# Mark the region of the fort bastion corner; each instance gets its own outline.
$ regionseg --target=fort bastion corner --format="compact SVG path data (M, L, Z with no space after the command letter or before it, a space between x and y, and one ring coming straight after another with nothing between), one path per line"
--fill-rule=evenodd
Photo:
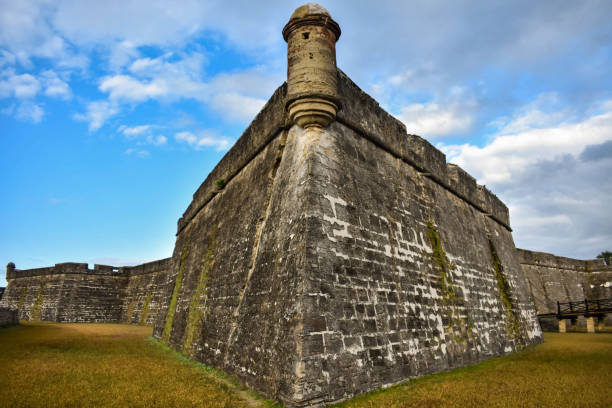
M19 309L20 319L66 322L122 322L154 325L154 337L187 356L236 376L250 388L291 407L323 405L425 374L448 370L525 348L543 341L537 314L550 301L533 287L545 287L543 275L534 271L529 252L515 249L507 206L493 194L424 139L408 133L406 127L382 108L336 67L336 44L341 34L340 26L322 6L310 3L295 10L281 33L287 44L287 82L280 86L234 145L194 193L193 198L178 221L175 247L172 257L133 267L120 267L67 263L39 269L19 270L10 262L6 269L8 285L0 305ZM559 279L552 266L547 280Z

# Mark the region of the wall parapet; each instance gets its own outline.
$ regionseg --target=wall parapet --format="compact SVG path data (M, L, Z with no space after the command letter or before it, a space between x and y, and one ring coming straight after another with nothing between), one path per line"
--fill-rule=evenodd
M580 260L566 257L559 256L549 253L521 249L517 248L520 263L524 265L530 265L543 267L547 267L564 270L569 270L581 272L612 272L612 267L605 265L603 259Z
M418 135L408 134L406 126L379 106L378 102L364 92L338 68L338 90L342 108L338 112L335 120L353 129L380 147L414 167L423 175L433 180L495 221L511 231L508 208L499 198L484 186L477 184L475 179L457 165L447 163L445 154ZM220 190L218 182L227 183L282 131L291 125L285 106L288 85L284 83L276 91L237 141L206 178L193 195L193 200L177 223L177 236L196 215Z
M511 231L508 209L499 198L484 186L478 185L475 179L457 165L447 163L445 154L432 145L422 137L407 133L406 126L400 121L381 108L377 102L363 91L339 69L339 91L342 108L337 114L337 120L341 123L356 131L378 146L414 167L423 175L431 179L506 228Z
M55 266L20 270L13 267L7 267L6 277L7 281L15 279L43 276L71 274L98 275L113 277L127 277L156 272L160 270L165 269L170 265L171 258L167 258L133 266L117 266L94 264L93 269L89 269L87 263L78 263L68 262L55 264Z
M218 182L222 180L222 184L227 183L278 135L280 131L288 127L290 123L285 107L287 88L287 84L283 83L274 93L270 99L254 119L241 136L209 174L193 195L193 200L177 223L177 235L186 227L193 218L218 192L220 188Z

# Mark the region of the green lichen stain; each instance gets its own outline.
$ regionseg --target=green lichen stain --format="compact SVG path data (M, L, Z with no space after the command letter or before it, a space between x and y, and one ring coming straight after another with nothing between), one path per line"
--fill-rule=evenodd
M128 323L130 323L132 322L132 318L134 311L136 302L136 298L137 297L133 296L128 306L126 313L126 320L124 320Z
M458 295L449 273L454 267L453 263L449 260L442 246L439 235L433 223L430 220L427 224L428 235L432 250L431 256L434 262L438 267L440 275L439 283L441 292L442 302L450 307L450 312L448 316L448 327L452 333L452 339L458 342L463 342L467 340L470 334L474 332L472 329L473 325L459 315L458 306L463 305L463 299Z
M216 227L213 227L210 236L207 250L203 260L203 264L195 291L191 298L189 305L189 312L187 320L186 332L183 350L184 354L189 354L193 343L194 336L201 325L201 321L204 310L204 307L201 307L201 299L206 297L206 290L210 272L214 263L216 230Z
M17 308L17 310L18 308L20 315L21 313L27 290L27 286L23 288L18 302Z
M41 313L43 301L44 300L43 293L44 290L46 285L46 282L42 281L40 285L36 299L32 308L32 320L35 321L39 321Z
M148 290L145 300L139 319L139 325L146 325L148 316L149 314L149 308L151 297L151 292L149 291Z
M176 308L178 300L178 297L182 284L183 273L186 259L189 254L189 243L187 243L182 251L179 266L179 270L176 278L175 285L173 291L171 300L166 317L163 334L162 335L162 342L168 345L170 338L174 316L176 312Z
M521 336L518 318L510 300L510 287L508 282L503 273L503 267L500 260L494 245L491 239L489 239L489 245L491 253L491 258L498 287L500 300L505 307L505 310L508 323L508 333L517 340L521 340Z

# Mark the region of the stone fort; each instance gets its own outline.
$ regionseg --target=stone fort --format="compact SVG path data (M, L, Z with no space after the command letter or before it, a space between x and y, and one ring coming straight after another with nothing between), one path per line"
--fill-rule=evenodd
M403 124L385 111L336 67L335 47L342 30L322 6L310 4L297 8L281 33L288 44L288 76L239 139L199 187L178 223L174 253L170 258L131 267L62 263L51 267L21 270L9 262L6 274L8 284L0 305L18 310L20 319L62 322L118 322L153 325L155 337L185 355L236 376L250 388L291 407L322 405L426 374L457 368L542 342L541 323L546 329L555 324L552 319L538 321L537 315L554 312L557 301L612 297L612 269L598 261L582 261L514 248L507 207L496 196L458 166L446 162L445 155L420 136L409 134Z

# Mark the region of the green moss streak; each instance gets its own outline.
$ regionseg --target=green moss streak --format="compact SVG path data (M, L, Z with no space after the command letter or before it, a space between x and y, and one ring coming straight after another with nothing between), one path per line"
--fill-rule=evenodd
M149 314L149 306L151 298L151 293L152 292L148 291L145 300L139 319L139 323L140 325L144 325L147 323L147 319Z
M437 264L440 274L440 278L438 282L440 286L442 300L444 304L450 306L450 314L448 315L449 327L453 334L453 340L461 342L466 341L468 336L472 331L468 329L469 324L465 318L460 318L457 306L463 305L463 299L456 294L455 287L448 272L455 267L450 261L442 247L439 235L431 220L427 225L428 235L432 249L432 258L435 264Z
M166 317L164 329L162 337L162 343L169 343L173 322L174 316L176 312L176 308L179 294L182 284L183 273L186 259L189 254L189 244L187 243L181 255L178 274L177 275L173 291L171 300Z
M201 299L205 299L208 279L209 279L209 274L214 263L216 231L216 227L213 228L210 235L207 251L203 260L203 264L196 289L190 300L189 307L189 312L187 322L186 333L183 350L184 354L189 354L192 346L195 333L201 326L201 321L204 310L204 307L200 307Z
M45 288L46 284L43 280L40 285L38 293L32 309L32 320L37 321L39 321L42 307L43 300L44 300L43 296L43 292Z
M133 296L128 306L126 313L126 321L127 323L131 323L132 321L132 317L134 312L136 301L136 296Z
M21 312L25 298L27 290L27 286L23 288L18 302L17 309Z
M503 273L503 268L493 243L489 238L489 243L491 254L491 258L498 287L500 300L505 307L508 324L508 332L517 340L521 338L519 321L516 315L516 312L513 307L510 298L510 287L508 282Z

